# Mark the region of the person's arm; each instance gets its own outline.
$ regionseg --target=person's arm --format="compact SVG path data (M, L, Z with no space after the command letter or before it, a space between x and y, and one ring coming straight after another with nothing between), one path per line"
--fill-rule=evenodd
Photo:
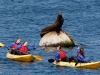
M8 48L12 48L12 47L14 44L15 43L11 43L8 47Z
M35 48L37 47L27 46L28 50L29 51L37 49Z
M11 43L8 47L7 45L8 50L12 50L12 45L13 47L14 43Z
M60 53L61 52L57 52L55 58L56 61L58 62L59 61Z
M21 45L19 45L13 50L19 50L21 47Z
M81 60L83 62L89 62L81 55L79 55L78 58L78 60Z

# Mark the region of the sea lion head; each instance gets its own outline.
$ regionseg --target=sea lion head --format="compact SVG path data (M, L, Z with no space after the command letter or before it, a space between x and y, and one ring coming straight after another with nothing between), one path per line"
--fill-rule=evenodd
M56 23L56 27L57 29L61 29L61 28L63 24L64 20L62 16L62 12L60 12L59 14L58 12L57 18L55 22Z
M64 20L62 16L62 12L60 12L59 14L58 12L57 18L56 22L57 20L61 26L62 26L62 25L64 21Z
M61 19L62 17L62 12L60 12L57 17L57 19Z

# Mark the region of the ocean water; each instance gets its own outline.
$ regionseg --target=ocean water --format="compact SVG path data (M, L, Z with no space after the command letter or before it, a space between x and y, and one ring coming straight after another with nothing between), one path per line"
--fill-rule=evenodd
M78 69L66 67L55 66L48 62L47 60L51 58L54 58L56 52L55 48L51 48L52 51L48 50L50 49L45 49L41 47L39 47L39 42L41 38L40 35L40 31L45 27L55 22L57 15L61 11L64 19L64 22L62 28L62 29L70 34L75 41L75 45L76 44L84 48L86 57L88 59L91 61L100 61L100 16L100 1L98 0L53 0L8 0L0 0L0 42L4 43L5 45L9 45L9 44L14 42L17 38L21 38L22 44L24 41L28 41L30 46L36 46L36 50L35 51L31 51L32 54L36 54L37 55L42 56L43 60L30 63L13 61L6 58L6 53L9 51L5 48L0 47L0 75L45 75L70 75L68 74L75 75L99 75L100 73L100 67L98 70L82 69ZM72 56L76 54L76 47L75 47L71 49L67 49L63 48L63 49L67 54L67 56Z

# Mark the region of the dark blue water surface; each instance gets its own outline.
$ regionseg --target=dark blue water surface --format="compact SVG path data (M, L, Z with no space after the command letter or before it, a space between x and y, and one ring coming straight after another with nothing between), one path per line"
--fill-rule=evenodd
M53 23L56 19L58 13L61 12L62 12L64 19L64 23L62 29L70 34L76 42L74 43L78 44L78 42L86 45L87 46L79 45L82 46L85 50L85 52L86 58L92 61L100 61L100 0L0 0L0 42L5 43L3 44L8 45L13 42L18 38L22 38L22 42L27 41L29 42L29 45L36 46L37 48L35 51L31 51L32 54L34 54L42 56L43 60L39 62L27 63L23 62L19 62L6 59L6 53L9 51L5 48L0 48L0 75L70 75L68 74L75 75L99 75L100 73L100 67L98 70L82 69L78 69L66 67L62 67L54 66L46 61L50 58L54 58L56 51L52 49L52 52L47 49L44 50L42 47L39 47L39 42L41 38L39 34L41 30L42 29L47 26ZM68 56L75 55L76 53L76 46L69 51L65 49L64 50L67 54Z

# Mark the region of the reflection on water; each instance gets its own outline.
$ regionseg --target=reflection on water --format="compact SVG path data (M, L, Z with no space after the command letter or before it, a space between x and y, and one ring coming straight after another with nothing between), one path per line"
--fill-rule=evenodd
M20 65L20 67L24 68L28 68L30 66L28 65L37 64L41 62L42 61L38 61L37 60L30 62L26 62L14 61L15 66L16 65ZM11 61L13 61L12 59ZM10 60L9 59L9 61L10 61Z
M42 47L42 50L48 52L52 52L57 51L57 47ZM62 51L63 50L69 51L73 49L73 47L68 47L70 48L64 47L62 47Z
M0 63L0 75L3 74L3 70L4 70L3 64Z
M57 66L57 68L61 69L59 70L63 70L67 67L62 66Z

